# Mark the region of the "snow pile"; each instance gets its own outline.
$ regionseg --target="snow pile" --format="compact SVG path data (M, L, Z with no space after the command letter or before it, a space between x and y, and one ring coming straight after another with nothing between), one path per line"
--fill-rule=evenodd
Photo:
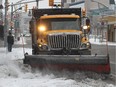
M10 64L3 64L5 65L0 65L0 78L4 78L13 77L18 77L19 71L18 67L17 69L16 67L18 66L13 67L15 66L12 64L8 65Z
M11 76L15 77L19 77L18 76L21 72L19 66L15 64L17 64L18 63L14 63L16 62L11 60L16 60L23 59L24 58L23 49L23 48L14 49L14 47L12 51L13 52L7 52L7 49L5 48L0 48L0 77L5 77L3 78ZM31 49L28 49L24 50L31 54Z

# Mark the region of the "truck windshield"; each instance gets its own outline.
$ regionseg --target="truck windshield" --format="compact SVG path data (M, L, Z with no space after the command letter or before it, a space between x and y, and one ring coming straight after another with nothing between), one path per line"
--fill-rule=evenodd
M47 25L46 29L47 27L47 30L80 30L80 20L76 18L54 18L52 19L43 19L42 18L41 23L45 25L46 27Z

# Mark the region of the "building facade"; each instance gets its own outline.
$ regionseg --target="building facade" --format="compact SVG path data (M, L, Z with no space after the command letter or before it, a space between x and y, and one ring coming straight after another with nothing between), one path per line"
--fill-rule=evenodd
M30 33L29 32L29 22L31 19L31 17L27 15L29 14L25 12L22 12L20 16L20 29L21 31L20 32L24 34Z
M82 0L62 0L62 2L67 3L71 3L80 1L84 1Z
M87 11L89 11L93 9L98 9L102 8L106 6L109 7L110 6L109 1L110 0L85 0L85 6Z
M91 18L92 20L92 24L93 22L92 26L94 27L92 27L94 30L94 34L98 35L102 35L102 38L106 38L108 35L108 41L112 42L116 42L116 31L115 27L116 23L115 25L116 21L116 14L115 16L116 11L112 6L114 5L110 4L110 0L85 0L85 6L87 13L88 16L93 17Z

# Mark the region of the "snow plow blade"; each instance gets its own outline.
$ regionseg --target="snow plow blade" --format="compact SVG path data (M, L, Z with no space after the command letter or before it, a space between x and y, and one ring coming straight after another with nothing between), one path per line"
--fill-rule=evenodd
M42 68L57 69L57 70L62 69L71 70L71 71L75 70L90 71L100 73L106 74L110 74L110 69L109 58L108 56L100 55L94 56L96 55L25 55L24 64L29 64L31 67L36 68L40 68L40 69Z

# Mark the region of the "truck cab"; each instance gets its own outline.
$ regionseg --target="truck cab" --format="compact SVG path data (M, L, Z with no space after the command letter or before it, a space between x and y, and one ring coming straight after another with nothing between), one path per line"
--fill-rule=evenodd
M46 53L51 54L83 54L89 55L91 54L90 49L91 49L91 45L89 41L87 36L88 32L87 31L88 27L87 26L82 26L82 20L81 15L78 15L74 13L69 12L71 13L69 14L44 14L38 18L36 20L36 38L36 47L34 43L34 47L35 46L33 50L34 54ZM82 29L85 28L86 27L86 29Z

